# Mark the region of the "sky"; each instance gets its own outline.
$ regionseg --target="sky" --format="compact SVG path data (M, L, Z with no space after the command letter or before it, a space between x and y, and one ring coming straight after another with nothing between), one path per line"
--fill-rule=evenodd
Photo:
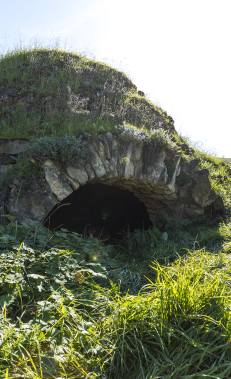
M229 115L231 100L231 65L230 42L231 31L230 12L230 0L100 0L41 0L36 2L29 0L12 0L1 3L0 30L0 55L21 47L54 47L83 54L90 58L102 61L126 73L132 80L139 90L143 91L148 98L167 112L175 120L175 128L180 135L188 137L193 146L218 157L231 158L231 119Z

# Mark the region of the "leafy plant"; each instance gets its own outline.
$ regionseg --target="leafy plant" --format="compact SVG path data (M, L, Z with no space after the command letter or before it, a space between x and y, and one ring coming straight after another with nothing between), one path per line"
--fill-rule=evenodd
M49 136L41 137L33 141L30 141L32 145L28 145L26 151L33 157L42 160L51 159L55 160L59 160L64 163L70 161L74 155L83 158L87 157L87 152L85 148L84 149L85 142L82 142L80 137L79 139L72 135L67 135L67 134L63 137Z
M14 372L25 376L27 372L40 370L41 375L58 373L87 374L83 367L87 365L87 360L83 357L79 359L74 352L74 346L78 348L79 352L86 350L90 343L88 339L84 342L85 327L89 331L89 319L84 310L84 300L81 307L77 296L81 296L82 290L88 291L92 275L96 278L106 279L106 271L97 263L81 265L78 253L53 249L39 255L32 249L21 243L20 248L9 251L5 250L0 253L0 274L1 280L0 301L5 317L0 317L0 329L5 332L1 335L2 341L5 345L5 349L0 349L1 372L13 367ZM77 321L83 338L74 338L74 330ZM85 298L90 300L92 296L90 292ZM79 363L75 368L74 361ZM94 323L91 330L95 330ZM48 361L44 358L48 356ZM94 333L91 334L95 338ZM32 366L28 362L28 358Z

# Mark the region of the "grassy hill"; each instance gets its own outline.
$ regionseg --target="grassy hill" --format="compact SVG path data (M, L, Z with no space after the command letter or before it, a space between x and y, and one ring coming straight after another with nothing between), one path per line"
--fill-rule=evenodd
M92 122L103 126L107 130L112 130L113 126L122 121L134 122L138 126L144 125L148 128L159 126L167 130L174 129L172 118L163 110L150 102L141 91L137 91L136 87L125 74L106 65L76 54L58 50L40 49L31 50L15 51L2 57L0 61L0 80L2 108L0 115L1 128L0 137L5 138L29 138L52 134L54 129L58 135L63 135L68 132L73 134L86 130L95 133L97 129L92 128Z
M99 136L109 130L116 135L122 134L124 126L133 131L132 138L139 138L140 132L144 133L146 146L152 146L160 136L169 147L179 151L183 160L200 159L200 168L208 169L213 189L223 198L225 209L222 218L214 219L172 220L165 216L162 222L148 230L127 231L125 238L116 245L109 245L63 230L58 232L50 231L38 223L17 223L12 216L4 215L4 223L0 227L0 342L0 378L99 378L103 379L198 378L231 378L231 358L230 337L231 333L230 298L231 270L230 266L231 234L230 208L231 188L230 168L225 160L208 155L190 147L187 141L176 133L173 121L163 110L150 102L134 85L126 75L108 66L77 55L57 50L38 49L12 52L0 59L0 138L24 138L35 140L47 135L61 137L66 133L77 136L84 130ZM26 177L29 168L18 161L19 174ZM6 178L8 172L0 177L0 187Z

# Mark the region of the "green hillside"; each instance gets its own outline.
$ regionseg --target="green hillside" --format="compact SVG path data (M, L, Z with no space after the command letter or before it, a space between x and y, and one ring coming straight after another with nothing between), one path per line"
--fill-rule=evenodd
M198 218L190 220L172 220L168 216L148 230L125 231L123 239L112 246L67 230L51 231L38 223L18 222L10 215L3 215L3 222L0 226L0 378L68 379L89 378L109 379L206 378L231 378L231 349L230 345L231 327L231 267L230 263L231 241L231 189L230 160L217 158L194 149L175 131L173 119L163 110L150 102L125 74L106 65L76 54L58 50L38 49L11 52L0 58L0 139L23 138L33 142L40 141L46 136L58 140L66 135L78 137L84 130L99 137L108 131L120 138L141 141L147 149L160 144L181 154L183 162L198 158L200 169L207 168L212 187L222 198L224 205L224 212L215 218ZM29 174L39 175L39 169L32 171L32 165L22 156L15 165L16 173L26 180ZM0 192L7 178L13 172L9 170L0 175Z
M78 133L79 131L90 130L95 133L92 123L103 125L106 130L112 130L113 126L122 121L133 122L138 126L145 126L149 129L158 125L167 130L174 129L172 118L163 110L150 102L141 91L137 91L136 87L125 74L102 63L91 60L77 54L57 50L39 49L28 51L13 51L0 59L0 81L2 104L0 116L0 123L1 127L0 138L25 138L38 137L51 134L55 130L58 135L63 135L67 133Z

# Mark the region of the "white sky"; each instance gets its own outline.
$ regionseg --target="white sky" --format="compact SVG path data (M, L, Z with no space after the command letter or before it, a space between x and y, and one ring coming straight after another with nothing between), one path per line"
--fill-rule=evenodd
M231 157L231 123L229 113L231 101L231 62L230 43L231 31L230 12L231 4L230 0L94 0L41 0L37 2L29 0L13 0L2 2L0 9L0 55L19 46L32 46L39 44L43 47L54 47L57 40L61 48L76 52L85 53L87 57L103 61L127 73L137 87L145 93L147 97L165 110L173 117L177 131L202 144L202 148L221 157Z

